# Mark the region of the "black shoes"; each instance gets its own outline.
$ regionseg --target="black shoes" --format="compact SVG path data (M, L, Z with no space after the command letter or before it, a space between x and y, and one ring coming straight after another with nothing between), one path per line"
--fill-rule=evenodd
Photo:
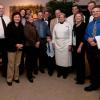
M63 75L63 79L66 79L68 75L64 76L66 75Z
M17 83L20 83L19 78L18 80L13 80Z
M8 86L12 86L12 82L7 82ZM13 80L17 83L20 83L19 78L18 80Z
M68 76L68 74L65 75L64 73L64 75L59 73L57 73L57 77L60 78L62 75L63 79L66 79Z
M91 84L90 86L84 88L85 91L93 91L98 89L99 87Z
M12 82L7 82L8 86L12 86Z
M53 75L53 72L52 71L48 71L48 75L51 76Z
M76 84L81 85L83 85L85 83L84 79L79 79L75 78Z
M28 78L29 82L33 83L33 78Z
M33 74L32 77L32 78L36 78Z
M63 79L66 79L68 77L68 73L64 74L66 73L63 74Z
M7 75L6 74L2 74L3 77L6 78L7 78Z
M84 83L84 81L77 81L76 84L81 85L85 84Z
M57 73L57 77L59 78L63 75L58 74Z
M35 71L34 74L37 75L38 75L38 71Z
M42 73L46 73L45 72L43 69L40 69L41 74Z

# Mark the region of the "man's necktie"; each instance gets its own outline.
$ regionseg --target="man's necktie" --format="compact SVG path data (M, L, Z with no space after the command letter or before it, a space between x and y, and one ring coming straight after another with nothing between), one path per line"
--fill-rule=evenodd
M50 53L50 45L48 41L48 50Z
M2 16L1 15L1 19L4 31L4 34L6 34L6 25L4 20Z
M93 32L93 37L97 36L96 35L96 21L94 21Z

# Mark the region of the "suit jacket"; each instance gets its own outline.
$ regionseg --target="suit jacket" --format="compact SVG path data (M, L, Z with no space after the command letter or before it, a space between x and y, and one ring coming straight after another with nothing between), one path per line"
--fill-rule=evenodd
M53 33L53 29L56 24L58 23L58 19L56 18L55 18L51 20L50 25L50 29L51 33Z
M39 41L39 36L36 29L35 25L32 24L34 23L27 22L24 28L25 42L25 46L35 46L35 43Z
M16 26L14 22L10 22L7 27L7 36L6 34L7 41L7 45L8 47L7 48L9 52L16 52L17 51L16 44L19 44L17 43L22 44L24 45L24 39L25 41L24 34L24 28L22 24L20 22L19 26Z
M47 19L44 18L45 23L46 22L46 20L49 28L50 28L51 17L47 17L49 18Z

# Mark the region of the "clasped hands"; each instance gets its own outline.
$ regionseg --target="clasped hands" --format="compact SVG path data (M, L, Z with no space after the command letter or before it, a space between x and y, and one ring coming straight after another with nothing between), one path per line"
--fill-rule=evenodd
M90 45L92 46L96 46L96 42L95 42L93 37L89 38L87 39L89 40L87 40Z
M23 44L16 44L16 48L18 49L22 49L23 48Z

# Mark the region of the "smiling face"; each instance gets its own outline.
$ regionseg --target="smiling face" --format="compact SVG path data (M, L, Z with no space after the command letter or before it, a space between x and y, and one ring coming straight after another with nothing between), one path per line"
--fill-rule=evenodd
M89 3L87 8L91 14L92 9L97 5L94 3Z
M4 6L2 5L0 5L0 15L1 17L4 13Z
M21 17L24 17L25 15L25 10L23 9L20 11Z
M55 13L56 18L60 18L59 17L61 13L61 12L58 8L55 12Z
M72 12L74 15L79 12L79 10L78 6L73 6L72 8Z
M78 23L83 22L84 18L82 14L81 13L77 13L79 14L76 14L74 18L75 18L75 22Z
M13 16L13 19L15 23L19 23L21 20L21 18L19 14L17 14Z
M47 11L45 11L44 14L44 18L47 19L50 15L51 14Z
M28 20L31 24L33 21L33 16L31 14L28 18Z
M92 14L94 18L100 18L100 7L97 7L92 9Z
M43 19L43 12L38 12L38 19Z
M59 17L59 20L62 24L65 20L65 15L63 14L62 13Z

